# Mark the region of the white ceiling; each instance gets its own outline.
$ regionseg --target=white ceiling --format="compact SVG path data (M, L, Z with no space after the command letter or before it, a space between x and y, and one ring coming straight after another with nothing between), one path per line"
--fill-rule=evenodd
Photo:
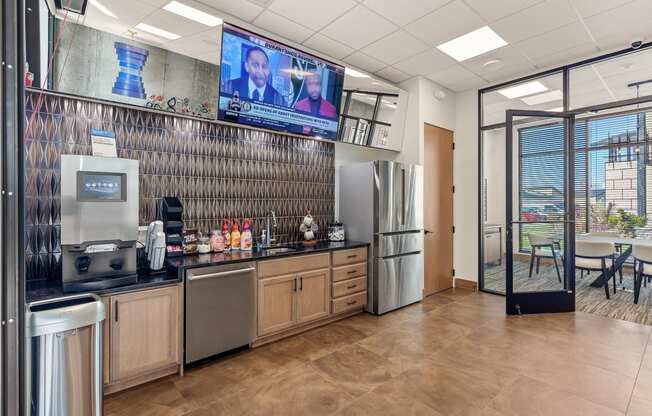
M395 83L399 83L416 75L422 75L454 91L462 91L498 82L628 46L633 39L652 38L652 0L318 0L179 0L234 23L253 26L316 52ZM200 59L217 63L219 59L219 28L209 28L160 9L170 0L99 0L119 17L119 21L105 16L89 4L85 24L125 36L137 23L142 22L182 35L177 41L166 41L158 46ZM485 25L489 26L508 42L507 46L460 64L438 51L435 46ZM488 66L483 64L498 58L500 63ZM153 38L143 35L141 41L154 42Z

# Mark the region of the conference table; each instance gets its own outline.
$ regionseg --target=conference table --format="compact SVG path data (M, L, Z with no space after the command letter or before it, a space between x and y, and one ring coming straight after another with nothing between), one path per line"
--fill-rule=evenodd
M613 269L613 274L611 268L605 277L605 274L601 274L589 285L592 287L600 288L604 286L613 275L625 262L630 256L632 252L632 245L652 245L652 240L620 236L611 236L584 234L578 234L575 239L578 241L608 242L621 247ZM638 301L642 280L642 276L638 276L634 284L634 303L638 303Z

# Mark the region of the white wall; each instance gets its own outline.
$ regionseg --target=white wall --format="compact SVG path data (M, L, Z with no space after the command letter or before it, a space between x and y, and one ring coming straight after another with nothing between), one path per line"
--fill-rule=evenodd
M456 277L474 281L478 280L478 124L477 120L478 116L478 101L477 89L456 94L455 101L455 123L454 134L455 140L454 163L454 182L455 186L454 203L454 220L456 231L454 237L454 267L456 271Z
M409 92L408 103L408 111L406 119L405 134L403 142L403 149L397 160L406 163L423 164L424 140L424 130L423 125L426 123L450 130L455 130L455 94L433 82L422 77L415 77L400 84L400 87ZM435 96L443 93L444 97L439 99Z

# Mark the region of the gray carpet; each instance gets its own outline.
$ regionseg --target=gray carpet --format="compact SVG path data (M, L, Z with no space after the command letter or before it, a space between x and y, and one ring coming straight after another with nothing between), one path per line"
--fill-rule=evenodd
M603 288L594 288L589 285L597 275L595 271L589 276L584 272L584 277L580 279L580 272L576 271L576 310L595 314L607 317L645 324L652 325L652 284L642 287L638 304L634 304L634 293L622 289L617 276L617 290L614 295L612 281L609 282L611 299L607 301ZM533 273L532 278L528 278L529 262L514 260L514 291L523 291L559 290L561 287L553 264L541 264L539 274ZM493 266L487 265L485 269L485 288L503 293L505 289L505 270L503 262L503 266ZM626 266L623 270L623 288L633 290L633 270Z

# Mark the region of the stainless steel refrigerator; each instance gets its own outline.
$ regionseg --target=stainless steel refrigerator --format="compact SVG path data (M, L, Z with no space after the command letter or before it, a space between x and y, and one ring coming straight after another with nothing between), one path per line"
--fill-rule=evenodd
M371 242L368 278L368 297L366 309L370 313L381 314L421 300L423 296L424 275L423 246L423 166L386 161L375 161L341 166L339 174L339 218L345 225L348 239Z

